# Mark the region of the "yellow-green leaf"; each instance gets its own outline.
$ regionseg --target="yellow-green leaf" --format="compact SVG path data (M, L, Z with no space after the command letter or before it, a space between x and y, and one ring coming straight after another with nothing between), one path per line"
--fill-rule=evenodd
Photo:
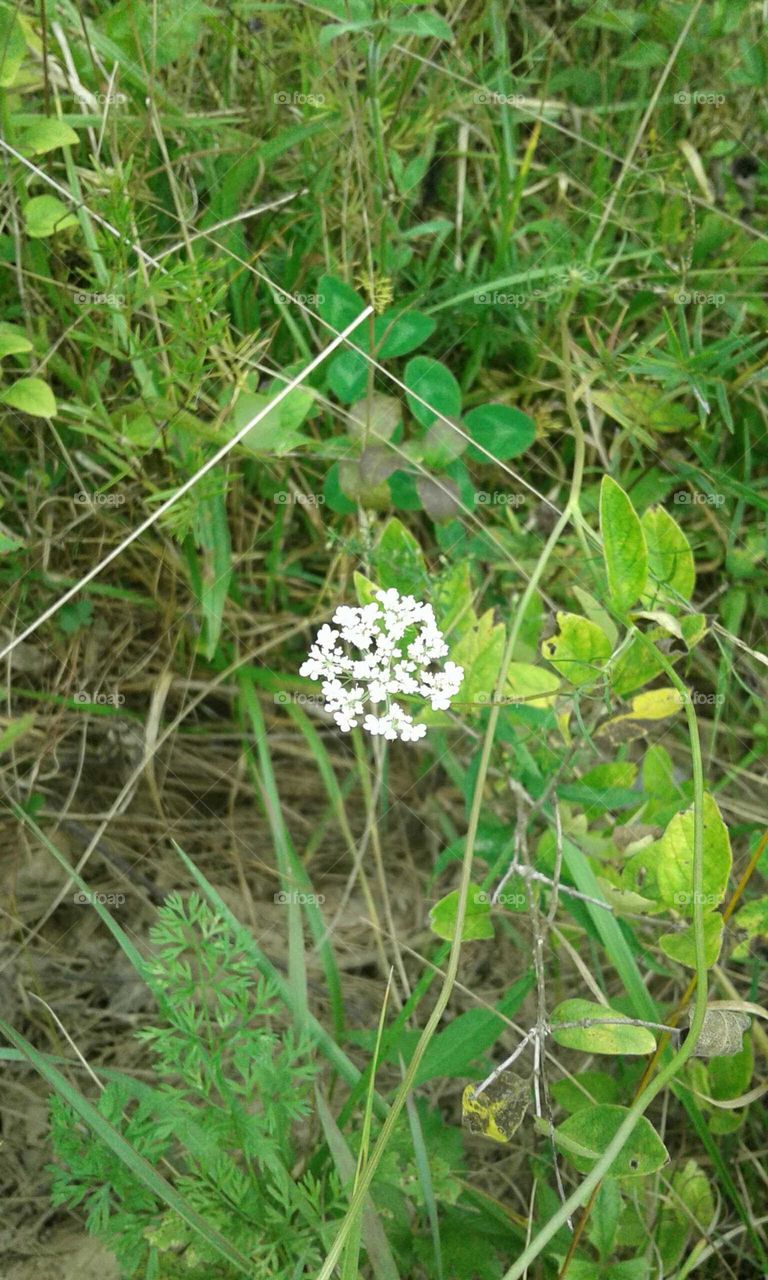
M8 355L24 353L32 350L32 344L21 327L7 322L0 322L0 360Z
M657 868L658 887L661 899L684 915L692 916L694 907L692 878L693 872L693 849L694 813L692 807L672 818L658 844L660 856ZM723 899L728 882L732 859L729 836L716 802L708 792L704 794L703 902L706 909L713 910Z
M646 511L641 522L646 541L650 579L646 595L647 601L653 601L659 593L671 592L689 601L695 586L695 568L692 550L684 533L672 516L662 507L657 506Z
M56 414L56 402L52 392L46 383L40 379L35 377L18 379L14 384L0 393L0 401L11 407L34 417L51 418Z
M43 154L63 146L76 145L79 141L77 133L68 125L57 119L43 119L37 121L24 130L20 140L20 146L22 150L31 154Z
M490 915L490 895L484 892L480 886L470 883L461 937L463 941L493 938L494 930ZM452 891L436 903L429 911L429 923L433 932L445 940L452 941L455 936L459 895L458 891Z
M555 700L555 695L560 683L559 678L551 671L545 668L522 662L510 663L504 696L525 705L544 708L552 705Z
M597 624L575 614L560 612L556 615L559 635L543 641L541 648L542 654L571 684L582 685L594 682L599 676L601 668L611 653L611 642Z
M24 216L27 233L31 238L46 238L77 224L77 218L61 200L49 195L43 195L32 198L24 207Z
M603 476L600 493L600 526L604 547L604 556L610 593L619 611L625 611L639 598L645 587L648 574L648 555L643 528L629 498L622 488L610 476Z
M659 940L661 950L671 959L689 968L696 969L694 928L692 924L682 931L663 935ZM723 917L717 912L708 912L704 918L703 927L706 967L709 968L717 962L721 950L723 930Z
M589 1053L617 1055L645 1055L656 1051L656 1040L649 1028L630 1025L625 1015L607 1006L583 999L577 998L564 1001L555 1008L550 1018L553 1039L559 1045ZM594 1020L595 1025L584 1027L559 1028L557 1024L582 1021ZM618 1020L613 1022L605 1022L611 1018Z

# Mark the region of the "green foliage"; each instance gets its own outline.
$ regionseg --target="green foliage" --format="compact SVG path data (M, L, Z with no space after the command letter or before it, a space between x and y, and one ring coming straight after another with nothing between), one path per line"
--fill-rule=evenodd
M159 1085L150 1089L125 1078L109 1084L97 1098L98 1110L148 1159L171 1166L175 1185L191 1206L253 1262L253 1277L282 1273L301 1259L319 1265L326 1227L339 1213L341 1188L332 1170L319 1179L308 1174L296 1179L291 1172L297 1156L295 1129L309 1113L316 1068L309 1055L309 1041L276 1023L280 1010L273 986L254 971L247 943L193 893L186 901L174 893L161 909L152 936L154 953L142 973L158 1004L159 1023L137 1033L153 1054ZM54 1175L56 1204L84 1204L89 1228L113 1247L126 1277L143 1275L147 1266L160 1267L162 1276L236 1276L240 1274L175 1213L168 1212L99 1140L81 1130L72 1109L56 1098L52 1104L52 1139L58 1162Z

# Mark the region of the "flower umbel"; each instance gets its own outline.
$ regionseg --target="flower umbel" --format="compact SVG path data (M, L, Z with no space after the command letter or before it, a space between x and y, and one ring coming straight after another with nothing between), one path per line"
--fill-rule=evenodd
M321 626L307 659L301 666L300 675L321 681L326 708L343 732L349 732L361 722L370 734L388 739L417 740L426 735L426 724L416 725L405 709L394 698L399 694L418 695L430 702L433 710L447 710L463 681L464 669L450 661L440 666L449 649L436 623L432 607L392 589L377 591L375 601L362 607L338 606L330 624Z

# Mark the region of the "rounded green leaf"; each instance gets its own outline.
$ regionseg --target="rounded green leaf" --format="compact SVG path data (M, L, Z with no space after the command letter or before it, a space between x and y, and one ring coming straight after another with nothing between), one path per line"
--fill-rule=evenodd
M56 401L48 385L41 379L34 377L20 379L0 394L0 399L4 404L34 417L51 418L56 414Z
M416 478L410 473L399 469L389 478L388 482L393 505L397 510L414 511L422 509L422 503L417 489Z
M647 546L650 577L646 599L651 600L665 587L689 601L694 589L696 576L693 554L685 534L670 514L663 507L655 507L645 511L641 522Z
M32 154L43 154L63 146L76 145L79 141L77 133L68 125L57 119L40 119L23 131L20 142L21 148Z
M13 354L25 353L33 349L32 344L21 327L7 322L0 322L0 359Z
M365 396L352 405L350 412L355 421L348 423L348 433L351 438L362 439L367 432L369 438L381 441L390 439L403 419L400 404L395 397L375 392L370 397Z
M424 426L430 426L438 414L451 418L459 418L461 410L461 391L458 383L448 368L437 360L417 355L406 365L404 379L407 388L406 399L413 416ZM426 405L413 397L414 392L424 401Z
M664 903L675 908L681 915L692 916L694 911L693 866L694 811L690 808L672 818L657 845L658 852L657 877L659 896ZM705 910L713 911L723 899L728 882L732 860L729 836L716 802L709 793L705 793L703 811L704 834L702 895Z
M655 1052L656 1040L649 1028L629 1025L622 1013L604 1005L584 999L577 998L564 1001L555 1008L550 1019L553 1038L557 1044L584 1052L617 1055L644 1055ZM558 1028L559 1023L581 1022L587 1020L594 1021L595 1025L584 1027ZM610 1018L620 1019L618 1022L606 1022Z
M49 195L42 195L29 200L24 208L24 218L28 235L32 238L46 238L77 224L77 218L61 200Z
M493 938L494 931L490 916L490 896L478 886L470 883L466 910L461 937L463 941ZM431 909L429 915L429 924L433 932L445 940L452 941L455 936L459 895L458 891L453 891L436 903Z
M594 682L599 677L600 669L611 653L611 643L607 636L596 623L574 614L559 612L556 616L560 634L543 641L541 648L542 655L573 685L582 685Z
M604 556L610 593L618 609L624 612L638 599L646 585L648 573L648 553L642 526L629 498L622 488L610 476L604 476L601 483L600 498L600 528L604 546Z
M433 318L416 311L406 311L399 314L389 309L375 319L374 326L375 353L378 359L392 358L408 354L423 344L435 330L436 322Z
M364 308L365 303L352 287L336 277L322 275L317 283L317 309L320 316L337 331L341 331L357 317Z
M497 460L506 460L521 454L533 443L536 433L535 424L529 416L518 409L502 404L485 404L471 410L465 416L465 423L473 439ZM468 456L487 463L491 460L480 449L470 446Z
M332 391L342 403L352 403L360 398L366 389L368 378L368 366L364 357L356 351L346 349L332 359L328 368L328 381Z
M328 469L323 485L323 496L328 507L333 511L339 514L355 514L357 510L357 504L350 501L342 491L340 481L340 464L336 462Z
M685 930L660 936L659 943L664 954L681 964L692 969L696 969L694 926L690 925ZM709 968L717 962L721 948L724 924L722 916L716 912L709 912L704 916L703 927L706 967Z
M611 1104L599 1104L578 1110L555 1129L555 1143L580 1172L589 1173L628 1115L628 1108ZM610 1169L611 1177L633 1177L648 1176L664 1166L670 1159L666 1148L648 1119L642 1115Z
M15 15L9 8L3 7L0 10L0 88L4 88L13 84L25 53L26 44L22 28Z

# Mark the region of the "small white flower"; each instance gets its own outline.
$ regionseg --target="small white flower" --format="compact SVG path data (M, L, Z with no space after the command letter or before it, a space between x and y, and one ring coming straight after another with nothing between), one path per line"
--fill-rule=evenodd
M362 607L340 605L334 613L331 625L322 625L299 674L321 681L326 708L342 731L349 732L362 721L365 731L388 740L417 741L426 735L426 724L415 725L412 717L396 699L398 695L419 695L428 700L434 710L447 710L463 679L463 669L450 661L441 670L438 663L449 651L429 604L417 602L413 596L401 596L394 587L376 592L376 600ZM365 714L366 704L382 708L383 714Z

